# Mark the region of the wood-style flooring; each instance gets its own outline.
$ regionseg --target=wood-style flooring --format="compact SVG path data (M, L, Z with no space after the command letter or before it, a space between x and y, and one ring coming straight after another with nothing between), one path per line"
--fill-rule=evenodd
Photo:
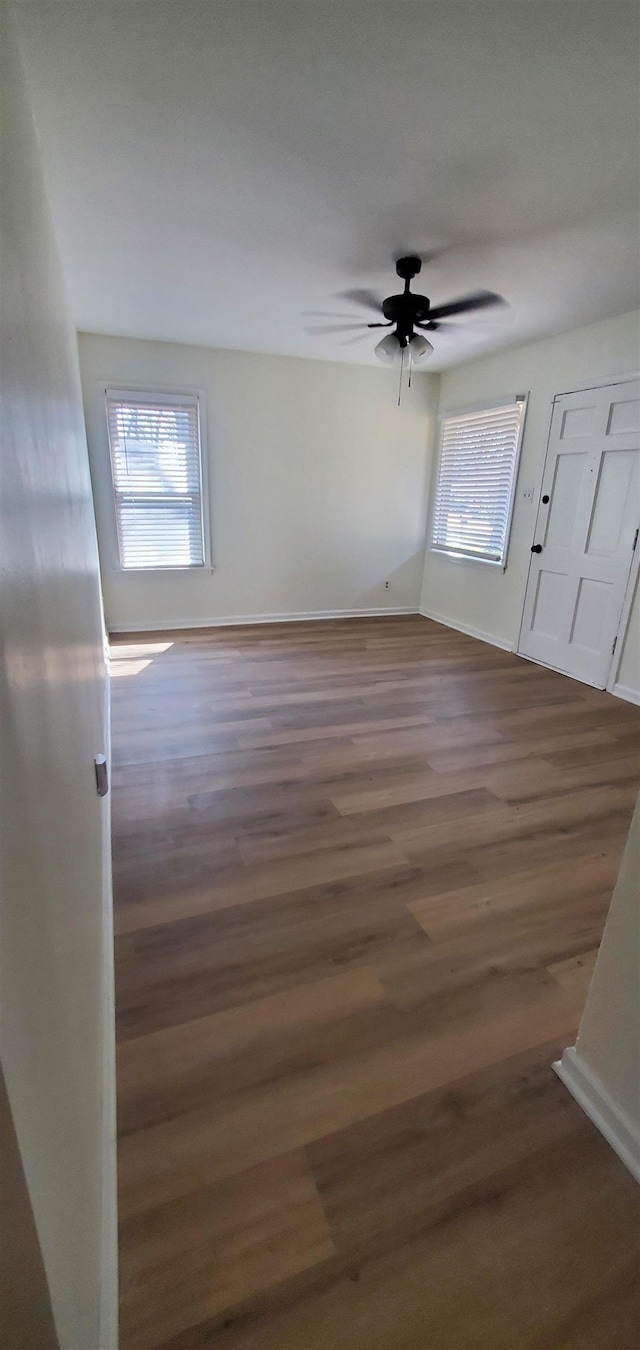
M640 780L640 709L417 616L217 630L113 639L113 811L117 986L122 1350L630 1350L638 1344L640 1225L639 1188L549 1067L575 1035Z

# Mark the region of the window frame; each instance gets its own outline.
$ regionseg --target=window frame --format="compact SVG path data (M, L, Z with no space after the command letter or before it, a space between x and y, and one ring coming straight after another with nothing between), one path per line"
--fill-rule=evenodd
M111 509L114 537L114 555L113 570L123 575L180 574L202 573L207 570L213 571L211 552L210 507L207 445L206 440L206 407L204 391L200 388L145 384L125 385L119 382L102 380L100 386L103 396L111 497ZM197 422L200 484L200 508L203 554L202 563L174 564L145 567L124 567L122 559L122 551L109 423L109 401L114 399L125 402L129 399L147 401L152 405L195 405Z
M427 552L453 562L493 568L505 572L507 567L511 533L529 398L529 391L510 392L503 396L444 410L438 414L436 426L435 452L433 456L427 536ZM505 529L503 559L493 559L448 549L434 543L435 508L441 460L443 425L447 420L490 411L522 401L523 408L515 454L509 505Z

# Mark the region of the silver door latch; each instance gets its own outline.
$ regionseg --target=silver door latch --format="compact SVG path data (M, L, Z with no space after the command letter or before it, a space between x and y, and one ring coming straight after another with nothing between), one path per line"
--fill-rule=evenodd
M106 758L104 754L98 754L94 760L97 794L102 797L107 795L109 789L108 776L108 770Z

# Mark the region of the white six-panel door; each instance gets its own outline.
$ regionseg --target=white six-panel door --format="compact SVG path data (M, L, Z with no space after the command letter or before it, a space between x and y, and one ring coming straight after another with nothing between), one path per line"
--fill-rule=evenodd
M519 646L520 653L596 686L605 688L640 521L640 388L637 379L622 383L564 395L555 399Z

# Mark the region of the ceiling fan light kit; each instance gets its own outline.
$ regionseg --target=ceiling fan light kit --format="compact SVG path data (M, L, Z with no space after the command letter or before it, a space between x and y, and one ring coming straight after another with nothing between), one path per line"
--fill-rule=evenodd
M387 365L395 363L401 356L403 349L403 345L395 333L389 333L375 346L374 353L381 362ZM414 333L405 345L409 353L412 365L416 365L425 361L434 350L433 346L423 335Z
M400 358L402 349L400 341L395 333L387 333L374 349L375 354L379 361L386 365L390 365Z
M420 363L427 359L434 350L433 345L421 334L414 334L410 339L408 345L412 364L415 365Z

